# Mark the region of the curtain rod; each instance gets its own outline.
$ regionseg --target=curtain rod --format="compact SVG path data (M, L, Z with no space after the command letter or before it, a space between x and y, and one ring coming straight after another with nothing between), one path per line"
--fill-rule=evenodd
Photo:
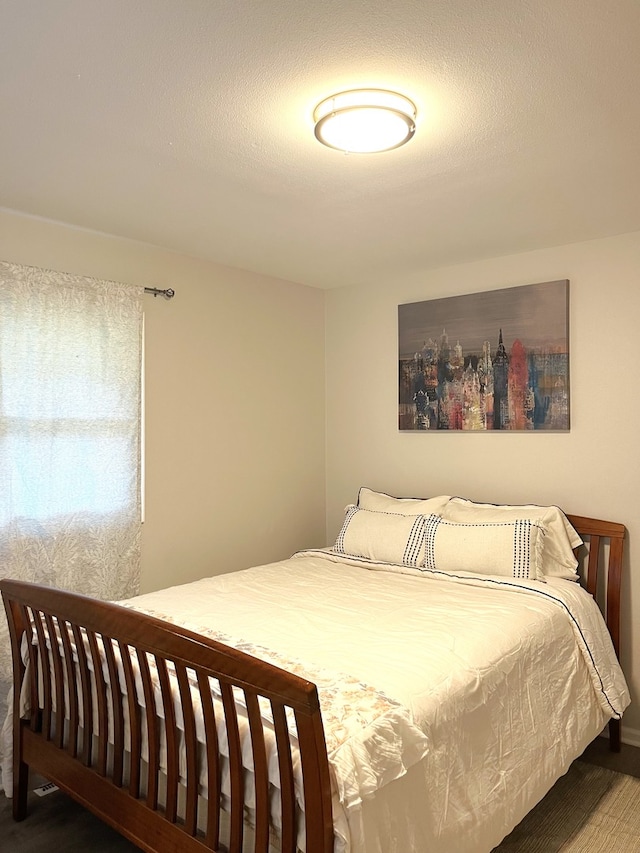
M175 296L175 292L172 288L166 289L161 289L150 287L145 287L144 290L145 293L150 293L154 295L154 298L161 295L167 299L171 299Z

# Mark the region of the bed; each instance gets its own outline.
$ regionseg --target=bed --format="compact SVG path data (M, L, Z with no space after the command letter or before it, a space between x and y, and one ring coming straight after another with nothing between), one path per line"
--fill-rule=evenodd
M26 818L29 770L52 781L141 848L154 853L213 850L297 853L490 853L608 723L611 749L620 750L620 720L630 697L619 665L620 593L625 528L622 524L563 514L555 507L500 507L448 497L408 500L361 489L332 548L298 552L291 559L147 594L115 604L5 578L0 583L11 634L15 686L12 709L14 819Z

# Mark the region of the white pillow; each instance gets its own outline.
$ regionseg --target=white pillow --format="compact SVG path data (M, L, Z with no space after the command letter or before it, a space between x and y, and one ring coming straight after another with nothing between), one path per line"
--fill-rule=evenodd
M359 557L374 561L414 567L424 566L425 545L424 547L425 518L422 514L415 516L365 510L352 505L347 508L344 522L333 549L334 552L348 556Z
M452 573L466 572L534 580L538 579L545 534L543 527L536 520L518 519L493 522L460 523L448 521L436 515L430 515L426 520L424 568Z
M522 505L518 506L485 504L477 503L458 497L454 497L446 503L441 514L443 518L453 522L474 523L485 523L526 519L538 522L544 529L545 533L541 564L538 570L539 579L549 576L578 580L577 570L578 562L572 549L582 544L582 540L561 510L555 506Z
M358 496L358 507L362 509L384 512L389 512L413 516L418 515L441 514L443 508L450 499L450 496L439 496L427 499L399 498L377 492L365 487L361 487Z

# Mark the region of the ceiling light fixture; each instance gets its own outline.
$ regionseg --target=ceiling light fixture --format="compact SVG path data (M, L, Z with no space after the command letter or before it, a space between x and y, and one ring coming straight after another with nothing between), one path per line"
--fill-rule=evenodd
M339 93L322 100L314 110L315 136L324 145L348 153L371 153L385 151L400 147L411 139L415 130L416 107L407 97L394 92L376 89L358 89Z

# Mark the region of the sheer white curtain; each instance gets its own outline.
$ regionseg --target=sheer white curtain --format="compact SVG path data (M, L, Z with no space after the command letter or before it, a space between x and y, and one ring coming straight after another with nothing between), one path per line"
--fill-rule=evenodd
M139 591L141 510L140 506L142 306L143 288L0 262L0 577L12 577L81 592L105 599L130 597ZM7 624L3 612L0 618L0 702L4 702L11 677Z

